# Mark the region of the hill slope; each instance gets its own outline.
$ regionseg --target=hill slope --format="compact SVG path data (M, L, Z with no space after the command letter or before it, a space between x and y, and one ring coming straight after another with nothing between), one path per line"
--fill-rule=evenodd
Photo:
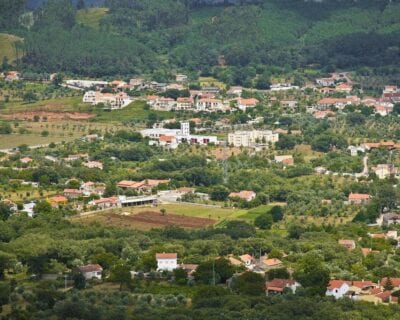
M306 2L295 0L257 0L241 1L242 5L209 6L198 0L149 0L144 2L121 0L107 0L108 9L94 8L77 12L73 6L58 8L52 5L36 23L36 28L26 36L26 65L39 72L65 71L92 76L110 76L157 72L160 79L165 78L166 70L181 69L188 71L202 71L207 74L224 58L226 65L240 69L230 69L222 75L228 83L241 83L256 73L265 73L267 67L279 67L288 70L312 66L319 69L354 68L364 67L381 68L400 68L400 4L387 1L366 0L361 2L355 2L334 0L322 2Z
M15 36L10 34L0 33L0 61L1 61L6 57L10 63L15 61L17 58L17 53L15 47L15 43L19 41L22 41L22 38Z

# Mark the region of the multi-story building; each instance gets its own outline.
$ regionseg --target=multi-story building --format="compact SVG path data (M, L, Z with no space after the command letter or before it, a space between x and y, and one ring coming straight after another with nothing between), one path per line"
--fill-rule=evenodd
M263 144L274 143L279 140L279 134L274 132L270 130L253 130L251 131L237 131L228 135L228 143L236 147L252 147L258 144Z

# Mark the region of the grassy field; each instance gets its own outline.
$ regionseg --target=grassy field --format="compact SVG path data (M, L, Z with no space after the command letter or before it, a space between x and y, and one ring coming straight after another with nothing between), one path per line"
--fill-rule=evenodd
M10 200L14 202L21 202L29 200L34 200L39 198L43 198L49 196L55 195L57 193L54 191L47 191L43 190L42 196L37 188L26 187L22 187L18 189L10 189L4 190L2 187L0 190L0 194L5 198Z
M2 114L8 114L18 112L40 111L57 112L87 112L91 110L91 106L83 103L81 95L74 97L67 97L48 100L42 100L32 103L25 103L21 101L11 101L5 104L5 108L1 109L0 112Z
M62 120L64 121L44 122L18 121L18 127L13 126L14 133L10 135L0 135L0 149L14 148L22 144L35 145L48 144L52 142L71 141L86 135L91 131L95 131L101 134L125 128L125 127L119 124L109 123L102 123L82 121ZM48 136L42 136L42 131L48 131ZM20 129L24 131L24 133L19 133Z
M87 224L96 222L101 224L112 225L110 226L147 230L152 226L148 224L139 222L138 221L130 222L125 219L123 215L121 215L121 219L115 219L115 213L124 213L124 215L134 215L143 212L153 211L154 212L158 212L162 209L166 209L166 215L171 214L180 215L188 217L207 218L215 220L217 224L223 223L228 220L236 219L240 219L240 216L246 214L247 210L228 208L219 208L182 204L167 204L165 205L161 205L157 207L136 207L117 209L113 209L99 213L96 213L84 216L76 216L71 218L72 221Z
M100 21L108 11L108 8L88 8L84 9L78 10L76 17L78 23L82 23L82 24L95 29L99 29L100 25Z
M216 79L212 77L200 77L199 79L200 85L205 87L210 86L215 86L220 88L221 89L225 89L226 87L224 83L219 81Z
M3 57L7 57L10 63L16 60L17 58L17 54L14 45L17 41L21 41L23 39L16 36L10 34L0 33L0 61L2 61Z
M146 102L142 101L135 101L126 107L120 110L109 111L97 110L97 116L95 120L101 122L108 121L106 122L112 121L119 122L132 120L139 121L144 121L148 119L149 114L156 114L158 118L163 119L173 118L175 114L171 112L167 112L147 110L144 107Z

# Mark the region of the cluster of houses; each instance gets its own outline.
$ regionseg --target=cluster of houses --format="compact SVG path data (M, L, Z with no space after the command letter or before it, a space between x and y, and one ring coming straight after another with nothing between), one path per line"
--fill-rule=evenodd
M207 88L202 90L189 90L190 96L188 97L179 97L176 99L155 95L147 96L146 101L151 109L161 111L182 111L205 112L216 112L218 111L223 112L230 111L234 107L239 110L245 111L255 107L259 104L259 100L252 98L243 98L239 97L232 99L221 99L216 96L216 94L206 93L204 91L208 92Z
M400 290L400 278L392 278L384 277L377 283L367 280L361 280L351 281L339 279L330 281L326 293L327 296L331 296L337 299L347 298L359 301L364 301L371 302L376 304L381 303L398 303L398 297L392 294L396 291Z
M115 80L110 82L94 80L84 80L74 79L65 81L65 86L73 89L84 90L83 102L93 105L104 105L104 109L113 110L121 109L129 105L134 99L126 93L129 91L134 90L143 90L147 89L154 90L161 93L169 89L183 90L187 88L183 83L187 83L187 76L179 73L176 77L176 82L170 84L160 83L152 81L147 81L142 78L134 78L127 82L120 80ZM168 97L167 100L159 102L164 106L168 106ZM160 110L164 110L162 107Z
M97 105L104 104L104 109L115 110L121 109L129 105L134 99L124 92L110 93L103 93L99 91L87 91L83 97L83 102L93 105Z
M321 118L330 117L336 115L332 111L328 112L331 107L335 107L336 109L341 110L348 106L361 104L373 108L375 114L385 116L392 112L395 104L400 102L400 89L398 86L390 85L385 86L382 94L380 98L366 97L362 99L354 95L350 95L353 90L352 84L347 82L343 82L344 76L342 75L334 74L328 78L322 78L316 79L316 83L320 86L319 91L324 94L328 95L332 93L341 93L346 94L346 97L325 97L317 102L317 111L313 114L317 118Z

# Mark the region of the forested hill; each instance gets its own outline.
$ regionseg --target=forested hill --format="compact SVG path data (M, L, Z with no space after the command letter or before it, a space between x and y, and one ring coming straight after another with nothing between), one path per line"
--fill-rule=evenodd
M19 63L20 67L38 72L51 72L60 71L91 76L106 76L151 73L162 75L171 70L201 71L206 74L212 71L224 72L227 82L237 83L237 78L244 79L250 74L263 73L267 67L273 66L287 70L310 67L327 70L338 68L358 68L369 67L396 73L400 63L400 5L398 1L370 0L356 1L246 0L221 1L217 0L105 0L104 6L108 7L95 17L91 17L90 1L48 0L42 8L35 10L33 26L23 26L18 18L0 20L0 28L23 37L25 56ZM27 4L22 0L16 0L12 11L24 15L24 8L16 8L19 2L23 7ZM77 13L76 5L87 7L84 15ZM229 67L220 70L214 67L222 63Z

